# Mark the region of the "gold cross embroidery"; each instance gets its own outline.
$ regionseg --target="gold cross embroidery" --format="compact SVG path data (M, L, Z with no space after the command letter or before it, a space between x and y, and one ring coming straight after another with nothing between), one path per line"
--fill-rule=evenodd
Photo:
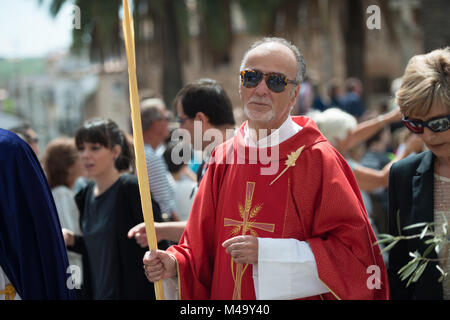
M232 235L238 235L242 229L241 235L246 235L248 232L257 238L258 234L254 229L258 229L270 232L274 232L275 224L264 223L256 222L254 219L262 208L262 204L259 204L252 208L252 203L255 186L255 182L246 182L246 192L245 205L238 204L240 214L242 221L226 218L224 218L224 227L233 227L232 232L231 230ZM240 264L236 264L236 272L234 272L234 262L231 258L231 269L235 285L233 295L233 300L241 300L241 290L242 278L249 264L244 265Z
M5 295L5 300L14 300L16 293L15 289L14 288L11 284L9 284L5 286L4 290L0 291L0 295Z

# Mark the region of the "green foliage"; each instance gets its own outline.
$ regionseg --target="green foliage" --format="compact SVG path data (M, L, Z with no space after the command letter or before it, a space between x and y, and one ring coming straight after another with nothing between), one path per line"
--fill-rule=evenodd
M50 8L49 8L51 15L55 17L59 12L63 5L66 1L67 0L53 0L50 5ZM40 1L42 4L42 0Z
M26 58L24 59L13 60L7 59L0 59L0 81L12 78L16 76L44 74L46 67L46 60L42 58Z
M206 34L207 39L209 44L213 49L218 51L225 50L228 43L228 31L227 25L229 25L228 17L226 14L225 6L229 5L228 1L219 1L201 0L197 0L198 10L199 15L200 15L205 28Z
M119 9L122 3L122 0L95 1L89 0L77 0L73 1L65 0L51 0L49 7L49 11L53 16L57 16L63 6L66 2L78 6L81 13L81 24L80 29L74 28L72 32L72 40L71 51L77 54L81 53L85 48L89 48L89 52L92 60L103 60L110 56L117 56L121 54L122 42L120 36L120 28ZM43 4L43 0L39 0L39 4Z
M379 240L373 245L380 244L388 244L382 251L382 253L389 251L398 243L403 240L418 239L424 241L424 243L429 245L421 255L418 251L408 253L412 259L398 271L401 281L407 281L406 287L418 281L426 268L429 262L440 262L442 259L433 259L429 258L429 254L434 250L438 255L442 248L446 247L449 241L448 234L448 223L444 214L444 221L446 222L441 225L442 229L442 233L437 233L435 230L436 223L428 223L424 222L406 226L402 230L411 230L421 228L419 233L411 235L402 235L399 229L399 235L395 236L388 234L379 234L378 236ZM448 276L437 263L436 268L440 271L441 275L438 281L441 282ZM399 227L399 218L400 214L398 210L397 213L398 229Z
M188 43L190 39L189 28L189 16L186 4L184 0L178 0L174 2L174 5L175 13L176 17L177 27L179 31L179 35L180 39L184 44Z
M245 17L248 29L251 33L258 34L267 34L272 31L276 12L286 0L237 0L242 10Z

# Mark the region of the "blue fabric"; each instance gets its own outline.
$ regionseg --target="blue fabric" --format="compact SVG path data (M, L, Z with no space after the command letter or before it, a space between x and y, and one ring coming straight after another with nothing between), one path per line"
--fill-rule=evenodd
M327 109L327 106L323 103L321 98L319 97L321 96L316 95L313 100L312 107L313 109L323 111Z
M362 116L365 111L365 107L359 95L353 92L348 92L341 100L342 109L348 113L358 118Z
M66 283L70 274L66 273L69 264L59 221L53 198L45 176L37 158L32 149L16 135L0 128L0 264L3 270L22 299L75 299L74 290L69 290Z

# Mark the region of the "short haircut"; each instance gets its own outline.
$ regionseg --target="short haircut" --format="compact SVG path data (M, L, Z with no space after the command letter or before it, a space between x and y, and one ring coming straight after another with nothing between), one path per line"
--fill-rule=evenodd
M79 157L78 151L75 145L74 139L68 138L58 138L53 140L48 144L43 157L43 165L50 188L52 188L63 185L70 188L68 179L69 177L69 170L76 162Z
M175 110L179 100L182 103L183 113L193 120L198 112L203 112L208 117L211 124L215 126L226 125L235 125L235 121L231 101L223 87L213 79L203 78L188 84L180 90L174 100L174 108Z
M158 98L150 98L142 101L140 106L140 110L142 126L142 131L144 132L148 130L151 126L154 121L163 120L163 115L162 111L166 109L165 105L162 99Z
M405 70L400 88L397 92L396 97L396 103L400 108L401 112L406 116L414 115L417 116L424 116L428 114L433 105L441 105L450 112L450 46L443 49L438 49L426 54L417 55L411 58Z
M356 128L357 124L357 120L350 114L338 108L328 108L324 112L316 111L307 114L316 124L321 132L329 142L334 146L336 142L336 138L342 141L347 137L348 133Z
M124 133L115 122L109 119L98 118L94 118L85 122L83 126L76 131L75 138L75 143L78 150L82 148L85 142L92 143L97 143L111 150L116 145L121 145L121 152L119 156L115 161L115 166L118 171L128 170L134 166L134 154L132 150L132 147L126 138Z
M253 43L250 47L245 53L241 62L240 71L244 70L247 60L249 52L255 48L263 44L268 43L278 43L283 45L287 47L294 53L297 63L297 68L295 80L298 84L304 81L306 72L306 64L303 56L297 47L289 41L283 38L277 37L266 37Z

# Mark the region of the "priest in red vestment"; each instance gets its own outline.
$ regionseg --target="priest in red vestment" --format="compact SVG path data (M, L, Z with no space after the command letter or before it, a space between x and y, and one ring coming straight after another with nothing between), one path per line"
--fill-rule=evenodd
M252 45L244 56L241 66L241 79L240 94L248 120L241 127L234 138L221 145L213 152L208 169L201 183L184 232L179 244L164 251L147 252L144 258L145 271L150 282L165 279L167 296L174 292L182 299L383 299L389 298L386 269L367 216L356 181L347 163L322 135L314 123L308 117L292 117L288 114L296 101L305 70L303 58L296 47L281 38L266 38Z

